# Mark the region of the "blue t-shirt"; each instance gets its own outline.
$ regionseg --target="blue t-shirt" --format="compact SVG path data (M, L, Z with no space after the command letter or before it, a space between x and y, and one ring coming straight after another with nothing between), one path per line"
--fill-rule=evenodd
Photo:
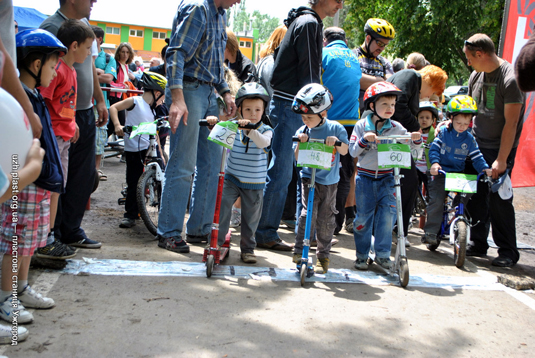
M309 138L318 139L325 139L329 136L335 136L343 143L348 144L348 139L347 132L343 126L338 122L326 119L324 123L319 127L310 129L308 134ZM333 156L331 163L331 171L317 169L315 179L318 184L327 185L337 184L339 180L340 158L338 151ZM312 169L304 166L300 172L301 178L311 178ZM306 126L303 126L297 130L296 135L304 132ZM295 142L294 147L299 144Z
M117 66L116 61L113 56L109 55L109 60L106 64L106 53L102 50L98 55L95 60L95 66L96 68L104 70L105 74L112 74L115 82L117 78L117 74L116 70ZM110 106L108 96L106 91L103 91L104 97L106 101L106 107L109 108ZM108 87L108 84L103 86Z
M330 91L333 95L333 106L328 110L328 115L331 120L336 120L346 126L354 126L359 118L359 102L360 82L362 73L359 60L352 51L347 46L344 41L338 40L330 43L323 48L322 59L322 82Z

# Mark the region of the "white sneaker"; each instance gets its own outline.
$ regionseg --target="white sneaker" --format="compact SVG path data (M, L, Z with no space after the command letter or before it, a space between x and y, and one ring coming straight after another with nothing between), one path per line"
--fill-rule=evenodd
M24 306L17 299L17 307L13 307L12 300L12 296L9 296L4 302L0 304L0 318L6 321L11 323L16 311L18 315L17 322L20 324L31 323L34 319L32 314L26 310Z
M11 326L7 326L0 324L0 344L11 344L12 340L12 339L17 341L18 343L27 339L29 335L29 331L26 328L22 327L18 327L17 337L16 335L15 338L12 334L12 328Z
M240 212L233 207L230 221L230 227L236 227L241 225L241 212Z
M27 285L22 292L18 294L19 301L26 307L31 308L43 309L47 309L51 308L55 306L54 300L50 298L44 297L39 293L38 293L29 286L31 285Z

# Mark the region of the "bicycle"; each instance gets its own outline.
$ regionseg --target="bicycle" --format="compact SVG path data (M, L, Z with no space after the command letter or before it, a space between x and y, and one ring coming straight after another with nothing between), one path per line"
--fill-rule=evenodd
M431 251L435 251L443 240L447 238L454 251L454 262L456 267L462 268L464 264L466 256L466 249L467 245L470 240L470 232L471 222L465 214L465 205L469 198L468 194L475 193L475 188L470 190L470 182L478 182L484 173L478 174L475 180L469 180L474 176L466 176L467 182L457 190L450 188L449 192L446 197L444 204L443 217L439 234L437 236L437 244L426 244L427 249ZM457 173L447 173L443 170L439 170L439 174L445 175L447 179L449 175Z
M163 148L160 148L160 154L157 149L158 137L159 130L170 126L166 120L169 117L162 117L155 120L155 125L149 129L149 145L144 162L144 172L139 178L136 190L138 208L140 216L150 233L157 236L158 219L161 200L162 188L162 183L164 176L164 169L167 162L166 156ZM124 133L132 133L132 126L124 126ZM126 192L123 188L122 194L126 197Z

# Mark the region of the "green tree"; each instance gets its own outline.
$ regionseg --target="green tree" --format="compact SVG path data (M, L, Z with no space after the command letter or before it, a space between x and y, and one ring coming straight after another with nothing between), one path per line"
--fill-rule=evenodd
M257 10L255 10L252 15L252 28L259 29L259 42L262 43L266 41L277 26L279 26L280 21L278 18L269 16L269 15L262 14Z
M364 39L363 27L368 18L375 17L382 18L390 22L396 30L396 39L390 43L385 52L388 56L406 58L411 52L420 52L432 63L444 69L455 82L461 83L468 78L471 70L466 62L465 56L462 50L465 39L476 33L487 33L497 46L499 41L504 5L504 0L478 0L470 1L430 0L385 0L374 2L363 0L347 0L345 6L348 12L343 25L348 37L353 37L357 39L357 43L362 43Z

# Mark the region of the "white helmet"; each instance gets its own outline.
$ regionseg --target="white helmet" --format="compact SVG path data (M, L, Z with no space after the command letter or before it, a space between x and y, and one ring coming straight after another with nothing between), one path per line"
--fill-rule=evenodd
M4 89L0 88L0 110L2 126L0 133L0 165L2 170L6 173L15 172L21 169L25 165L26 157L31 146L33 137L30 124L20 104ZM19 164L18 168L13 167L13 164ZM16 162L14 156L14 155L16 155Z
M322 112L331 108L333 101L333 96L327 88L320 84L313 83L305 85L295 96L292 106L292 110L296 113L301 114L319 114Z

